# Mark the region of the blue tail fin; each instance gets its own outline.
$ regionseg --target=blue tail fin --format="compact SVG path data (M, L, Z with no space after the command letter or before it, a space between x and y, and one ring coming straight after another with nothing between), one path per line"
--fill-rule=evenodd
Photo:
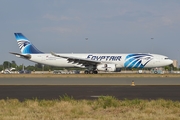
M14 33L16 39L19 47L22 54L33 54L44 53L42 52L35 47L22 33Z

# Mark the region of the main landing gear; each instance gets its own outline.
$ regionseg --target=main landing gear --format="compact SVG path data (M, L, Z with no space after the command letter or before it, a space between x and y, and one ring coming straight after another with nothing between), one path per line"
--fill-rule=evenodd
M85 70L84 73L87 74L98 74L98 71L96 70Z

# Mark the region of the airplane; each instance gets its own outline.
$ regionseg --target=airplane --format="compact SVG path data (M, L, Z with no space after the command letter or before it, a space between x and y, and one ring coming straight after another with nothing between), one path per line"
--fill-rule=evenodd
M85 68L84 74L97 74L99 70L100 71L105 71L114 72L122 68L155 68L160 67L167 66L173 63L173 61L166 56L157 54L143 53L131 53L127 54L123 53L124 54L97 53L69 53L71 54L63 53L53 53L55 52L46 53L42 52L35 47L22 33L14 33L16 39L21 52L22 53L9 52L12 54L16 55L17 57L25 59L33 62L38 63L45 65L61 67L74 67Z

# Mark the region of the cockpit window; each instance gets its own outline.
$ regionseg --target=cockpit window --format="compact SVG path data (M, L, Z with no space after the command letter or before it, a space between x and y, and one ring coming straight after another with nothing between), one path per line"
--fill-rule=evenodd
M168 60L170 58L165 58L163 59Z

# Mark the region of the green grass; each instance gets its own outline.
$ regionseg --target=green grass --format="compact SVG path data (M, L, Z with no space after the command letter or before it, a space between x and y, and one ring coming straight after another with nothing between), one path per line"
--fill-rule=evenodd
M161 99L155 100L144 100L138 99L128 100L130 99L119 100L112 96L101 96L95 100L76 100L71 96L65 95L60 97L59 99L51 100L29 99L22 101L22 102L16 99L12 99L0 100L0 120L38 120L42 119L47 120L70 120L74 119L81 120L87 119L92 120L122 120L120 119L127 120L132 120L130 119L137 120L180 120L180 101L174 101Z

